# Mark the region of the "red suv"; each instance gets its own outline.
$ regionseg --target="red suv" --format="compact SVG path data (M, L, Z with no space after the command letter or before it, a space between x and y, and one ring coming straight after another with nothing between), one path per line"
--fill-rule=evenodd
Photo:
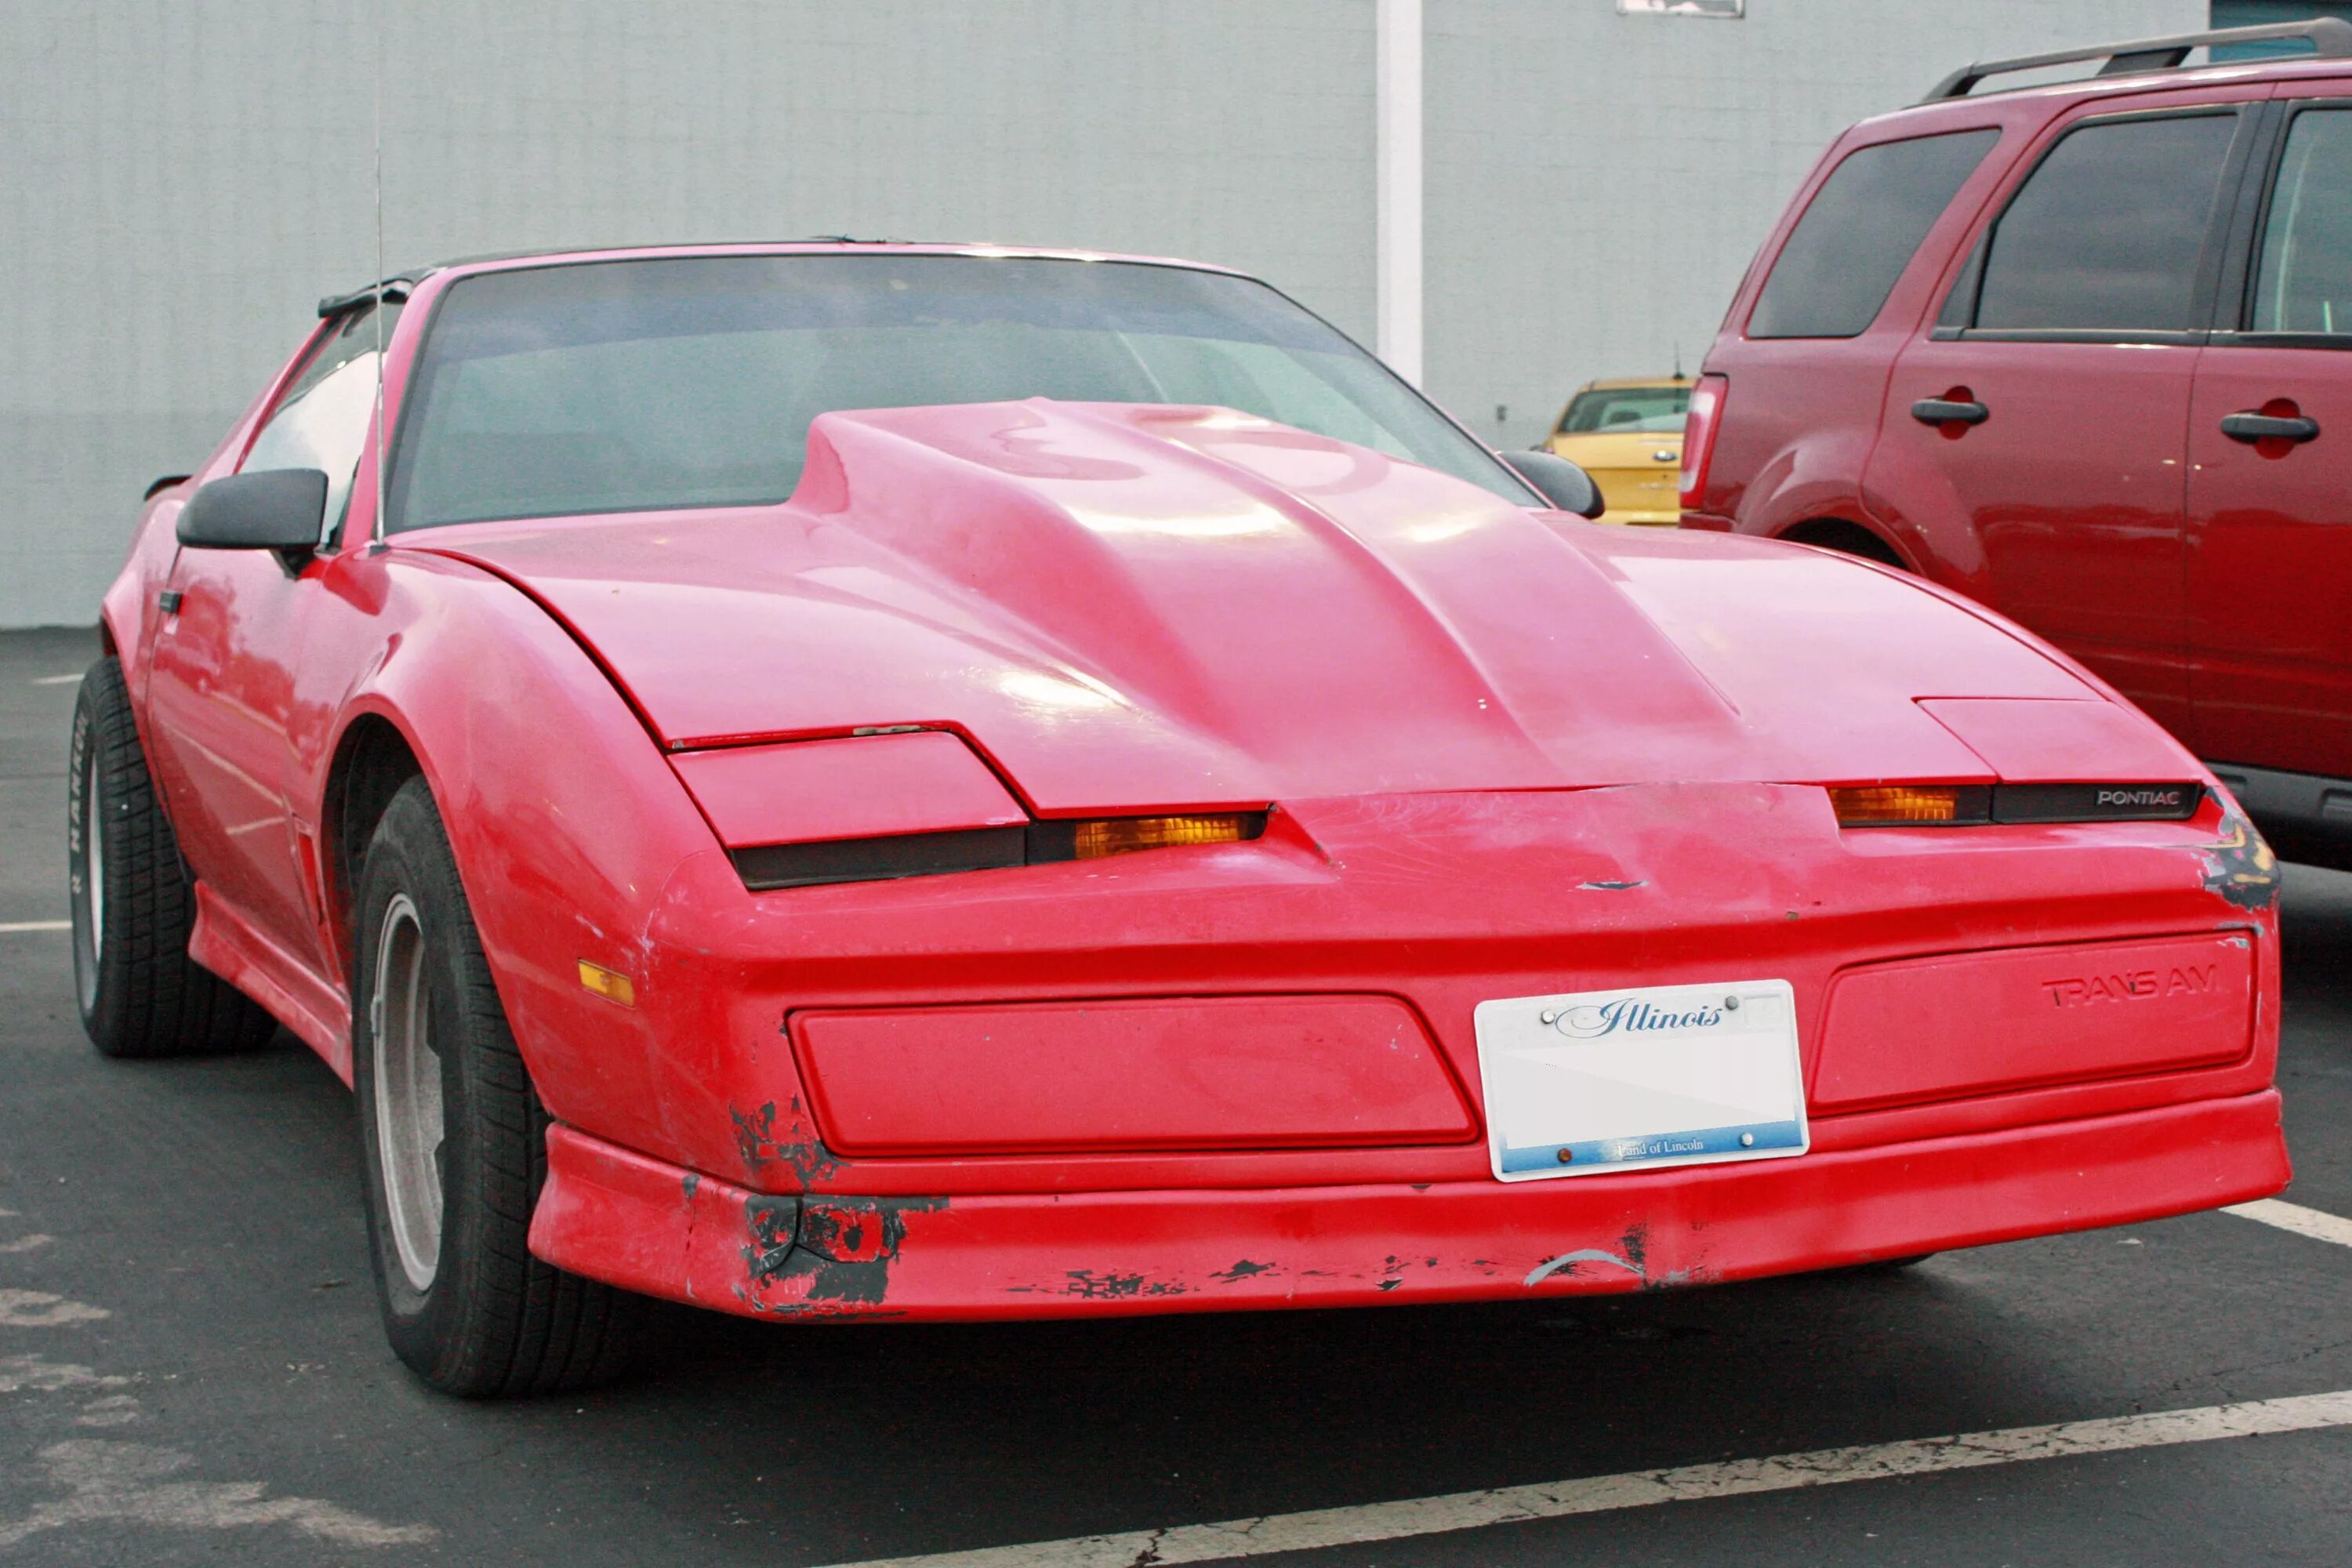
M1743 280L1693 395L1682 479L1683 526L1778 536L1867 556L1916 572L1988 604L2071 652L2180 736L2216 769L2285 856L2352 868L2352 25L2336 19L2159 39L1967 67L1918 105L1854 125L1809 175ZM2316 55L2183 67L2193 49L2286 37L2308 38ZM2105 62L2088 79L1979 93L1987 79L2084 61Z

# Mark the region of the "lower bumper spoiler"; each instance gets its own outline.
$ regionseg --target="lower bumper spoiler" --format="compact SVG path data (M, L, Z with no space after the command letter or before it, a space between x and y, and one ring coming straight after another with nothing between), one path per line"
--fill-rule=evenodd
M752 1316L864 1316L970 1320L1509 1299L1739 1280L2138 1221L2252 1200L2282 1190L2290 1175L2275 1090L2136 1112L1772 1161L1504 1185L1492 1181L1261 1190L1192 1190L892 1198L764 1194L648 1159L562 1125L551 1129L549 1176L530 1231L532 1252L549 1263L646 1294Z

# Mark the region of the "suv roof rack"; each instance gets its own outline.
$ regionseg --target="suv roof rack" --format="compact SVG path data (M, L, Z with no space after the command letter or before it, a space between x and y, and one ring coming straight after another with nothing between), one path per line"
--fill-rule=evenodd
M1943 79L1922 101L1930 102L1969 97L1972 89L1988 77L2072 63L2105 60L2096 76L2121 75L2179 68L2195 47L2284 39L2309 39L2319 58L2352 58L2352 23L2334 16L2152 38L1969 65Z

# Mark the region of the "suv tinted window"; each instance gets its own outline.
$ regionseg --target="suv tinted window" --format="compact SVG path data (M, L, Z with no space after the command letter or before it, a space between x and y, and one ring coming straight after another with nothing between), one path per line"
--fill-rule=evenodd
M1750 319L1747 334L1753 338L1853 337L1867 329L1928 229L1998 138L1998 132L1985 129L1865 146L1846 156L1820 188L1778 257Z
M2352 334L2352 110L2306 110L2294 118L2276 178L2266 223L2250 327L2254 331Z
M2237 116L2233 112L2095 122L2069 132L2048 153L1993 227L1972 324L1989 330L2179 331L2191 328L2197 270Z

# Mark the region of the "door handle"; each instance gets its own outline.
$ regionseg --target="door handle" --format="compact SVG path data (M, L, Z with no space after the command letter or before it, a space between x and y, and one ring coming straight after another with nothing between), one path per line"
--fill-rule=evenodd
M2221 433L2232 439L2246 443L2268 439L2282 439L2298 443L2311 440L2320 435L2320 426L2309 417L2272 416L2253 411L2243 411L2224 416L2219 423Z
M1982 402L1953 400L1942 398L1923 398L1912 404L1911 414L1915 419L1931 426L1956 424L1971 426L1983 423L1989 416L1989 408Z

